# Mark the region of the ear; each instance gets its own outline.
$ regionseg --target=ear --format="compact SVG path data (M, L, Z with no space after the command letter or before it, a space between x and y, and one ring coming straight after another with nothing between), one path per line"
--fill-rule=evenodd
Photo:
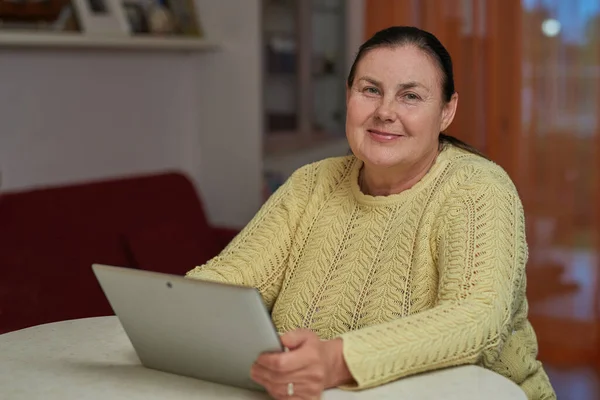
M454 118L456 112L458 101L458 93L455 92L452 96L449 102L445 103L442 110L442 117L440 127L440 132L444 132L452 122Z

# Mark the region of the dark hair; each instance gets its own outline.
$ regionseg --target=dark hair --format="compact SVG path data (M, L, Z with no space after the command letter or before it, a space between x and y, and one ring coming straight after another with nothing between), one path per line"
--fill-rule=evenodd
M442 88L442 97L445 102L449 102L455 92L454 77L451 56L439 40L431 33L415 27L407 26L394 26L379 31L361 45L350 70L347 80L347 85L350 89L354 82L357 66L360 60L364 57L366 53L374 49L384 47L398 47L411 45L420 49L434 60L441 74ZM454 137L440 132L439 137L439 141L440 145L450 144L477 155L488 158L474 147Z

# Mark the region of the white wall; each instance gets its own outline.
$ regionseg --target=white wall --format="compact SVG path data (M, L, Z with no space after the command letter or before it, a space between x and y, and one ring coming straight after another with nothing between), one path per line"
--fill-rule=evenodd
M3 175L3 189L20 189L94 179L110 176L180 167L184 120L187 116L181 56L100 52L2 51L0 55L0 122L0 164Z
M223 43L223 51L197 55L196 69L191 74L198 76L192 91L195 95L197 131L199 135L200 158L194 167L199 171L199 182L206 195L210 216L217 223L239 225L246 222L255 214L262 202L262 157L263 135L262 79L261 16L261 0L196 0L205 29L217 40Z
M164 52L57 51L53 50L0 50L0 168L2 172L2 190L16 190L173 169L187 171L201 189L210 219L215 223L238 226L247 222L261 205L261 160L262 128L260 94L259 0L196 0L201 21L208 36L223 43L222 49L212 52L193 54L176 54Z

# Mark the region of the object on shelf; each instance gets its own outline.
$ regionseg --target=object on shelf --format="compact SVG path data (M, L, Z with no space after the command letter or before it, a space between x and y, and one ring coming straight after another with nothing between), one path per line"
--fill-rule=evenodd
M50 0L22 1L0 0L0 31L47 31L51 32L70 31L78 31L79 29L72 5L69 0Z
M0 20L7 21L43 21L48 23L56 20L64 7L69 4L70 0L49 0L27 1L22 1L0 0Z
M338 13L343 12L343 2L339 0L313 0L312 6L314 11L321 12Z
M148 22L147 13L144 5L139 2L133 1L125 1L123 4L126 13L130 28L131 32L135 34L142 34L149 33L149 29Z
M269 74L278 75L294 75L297 71L297 54L296 43L294 39L279 36L270 38L267 45L266 58L267 56L267 70ZM336 71L336 59L335 55L321 54L313 54L311 62L312 74L316 76L323 75L333 75Z
M313 75L331 75L335 73L336 69L335 61L335 57L331 56L327 56L322 54L314 54L312 60L312 71Z
M77 32L81 31L73 6L69 1L69 4L65 5L62 10L57 19L53 22L52 27L52 31L65 32Z
M79 24L82 30L85 34L94 35L128 36L131 31L124 7L120 0L73 0L72 3L75 9Z
M285 132L294 131L298 128L297 117L295 114L279 113L269 113L267 116L267 132Z
M124 0L123 6L126 12L131 32L138 35L148 34L164 36L171 36L202 37L203 33L196 10L196 7L193 0Z
M172 12L165 4L162 0L155 2L148 12L148 25L150 33L155 34L162 35L175 34L175 20Z
M174 17L175 25L175 33L179 35L194 36L199 37L203 36L202 26L200 24L194 0L166 0L165 4L169 9Z
M273 37L268 41L267 48L267 60L268 72L274 74L294 74L296 71L296 44L293 38L279 37Z
M295 2L298 0L266 0L265 2L265 6L268 7L274 6L285 7L290 7L295 6Z

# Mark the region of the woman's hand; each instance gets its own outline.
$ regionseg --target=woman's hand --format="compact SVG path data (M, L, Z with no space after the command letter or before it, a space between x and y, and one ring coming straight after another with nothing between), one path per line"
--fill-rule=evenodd
M352 377L343 358L342 338L322 342L316 334L308 330L296 330L281 336L281 342L290 352L274 353L261 354L253 366L251 372L252 379L264 387L274 399L318 399L324 390L333 387L352 382ZM288 392L293 384L293 395Z

